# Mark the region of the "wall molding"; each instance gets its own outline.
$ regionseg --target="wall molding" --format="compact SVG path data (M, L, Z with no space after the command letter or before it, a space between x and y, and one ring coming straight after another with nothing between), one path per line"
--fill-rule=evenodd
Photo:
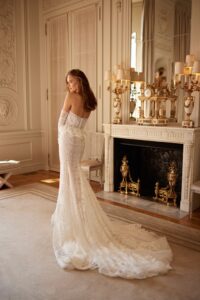
M46 133L42 130L31 130L29 131L19 131L5 132L0 132L0 140L6 140L24 138L36 138L38 137L43 138L45 134ZM1 145L1 141L0 143Z
M20 161L20 167L16 170L17 174L30 172L39 170L40 169L44 169L48 170L48 162L47 155L45 155L43 146L45 135L44 131L40 130L34 130L30 131L24 131L6 132L0 133L0 154L1 152L0 160L7 160L12 159Z

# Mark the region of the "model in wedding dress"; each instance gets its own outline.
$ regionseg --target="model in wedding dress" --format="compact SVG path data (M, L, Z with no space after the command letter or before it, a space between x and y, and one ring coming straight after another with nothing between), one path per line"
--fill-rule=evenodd
M109 276L140 279L154 276L160 274L164 274L171 269L170 264L172 257L172 252L165 237L161 237L142 228L140 224L124 224L111 221L101 207L88 181L82 171L80 166L80 162L84 149L85 137L84 128L91 111L96 108L96 99L90 88L87 78L83 72L79 70L72 70L66 75L66 80L69 92L65 100L58 123L59 135L60 177L60 184L56 208L52 217L53 231L53 246L57 262L63 269L78 269L82 270L93 269L98 269L99 272Z

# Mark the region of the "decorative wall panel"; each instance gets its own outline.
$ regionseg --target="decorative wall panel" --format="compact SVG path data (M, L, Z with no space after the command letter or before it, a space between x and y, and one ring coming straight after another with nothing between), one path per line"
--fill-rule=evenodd
M24 173L33 171L37 170L46 169L47 167L45 164L44 154L42 152L42 145L43 133L40 131L27 132L26 131L22 132L11 133L13 132L2 133L0 136L0 160L7 160L11 159L18 160L21 162L19 170L16 172L20 173Z
M18 160L22 162L28 161L32 161L33 157L32 150L32 143L31 141L25 142L20 142L14 141L16 142L9 142L9 140L7 145L0 146L3 152L1 159L4 160L9 160L11 156L13 160ZM22 154L23 152L23 156L22 158ZM9 148L8 146L9 144Z
M15 30L16 26L15 21L15 15L14 11L15 5L14 0L7 0L9 1L0 0L0 87L5 87L16 91L16 40L15 38L16 34Z
M24 113L26 110L26 101L25 97L26 87L26 83L24 79L25 71L25 54L24 31L24 1L20 0L7 0L9 1L0 0L0 132L8 131L23 130L26 125L26 116Z
M5 126L15 122L17 118L18 112L18 108L15 100L9 96L0 96L0 126Z
M21 161L20 167L17 172L23 173L46 168L43 154L42 143L43 136L40 123L40 80L39 37L39 12L38 8L39 0L32 1L20 0L0 0L0 160L16 159Z

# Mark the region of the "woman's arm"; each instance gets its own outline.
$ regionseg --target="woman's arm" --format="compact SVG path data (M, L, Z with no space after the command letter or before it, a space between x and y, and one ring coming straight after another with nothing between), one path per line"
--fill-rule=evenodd
M67 94L65 98L62 110L65 112L69 112L71 108L72 104L72 98L70 93L67 93Z
M65 125L66 119L67 121L68 114L70 110L72 105L71 104L71 97L69 93L68 93L65 98L62 110L61 111L60 116L58 122L58 127L63 126L61 125Z

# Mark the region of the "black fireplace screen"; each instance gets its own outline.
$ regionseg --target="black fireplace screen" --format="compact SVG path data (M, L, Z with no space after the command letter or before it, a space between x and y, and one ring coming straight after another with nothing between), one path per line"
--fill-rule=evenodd
M181 194L182 172L183 150L183 145L181 144L158 142L136 140L116 138L114 140L114 190L117 191L119 190L120 183L122 179L122 175L120 171L121 162L124 155L128 156L127 157L130 173L134 182L140 179L140 193L141 197L146 198L152 200L155 195L155 183L158 182L160 187L165 187L168 185L167 174L170 162L175 161L177 168L177 178L175 190L177 194L177 206L180 206Z

